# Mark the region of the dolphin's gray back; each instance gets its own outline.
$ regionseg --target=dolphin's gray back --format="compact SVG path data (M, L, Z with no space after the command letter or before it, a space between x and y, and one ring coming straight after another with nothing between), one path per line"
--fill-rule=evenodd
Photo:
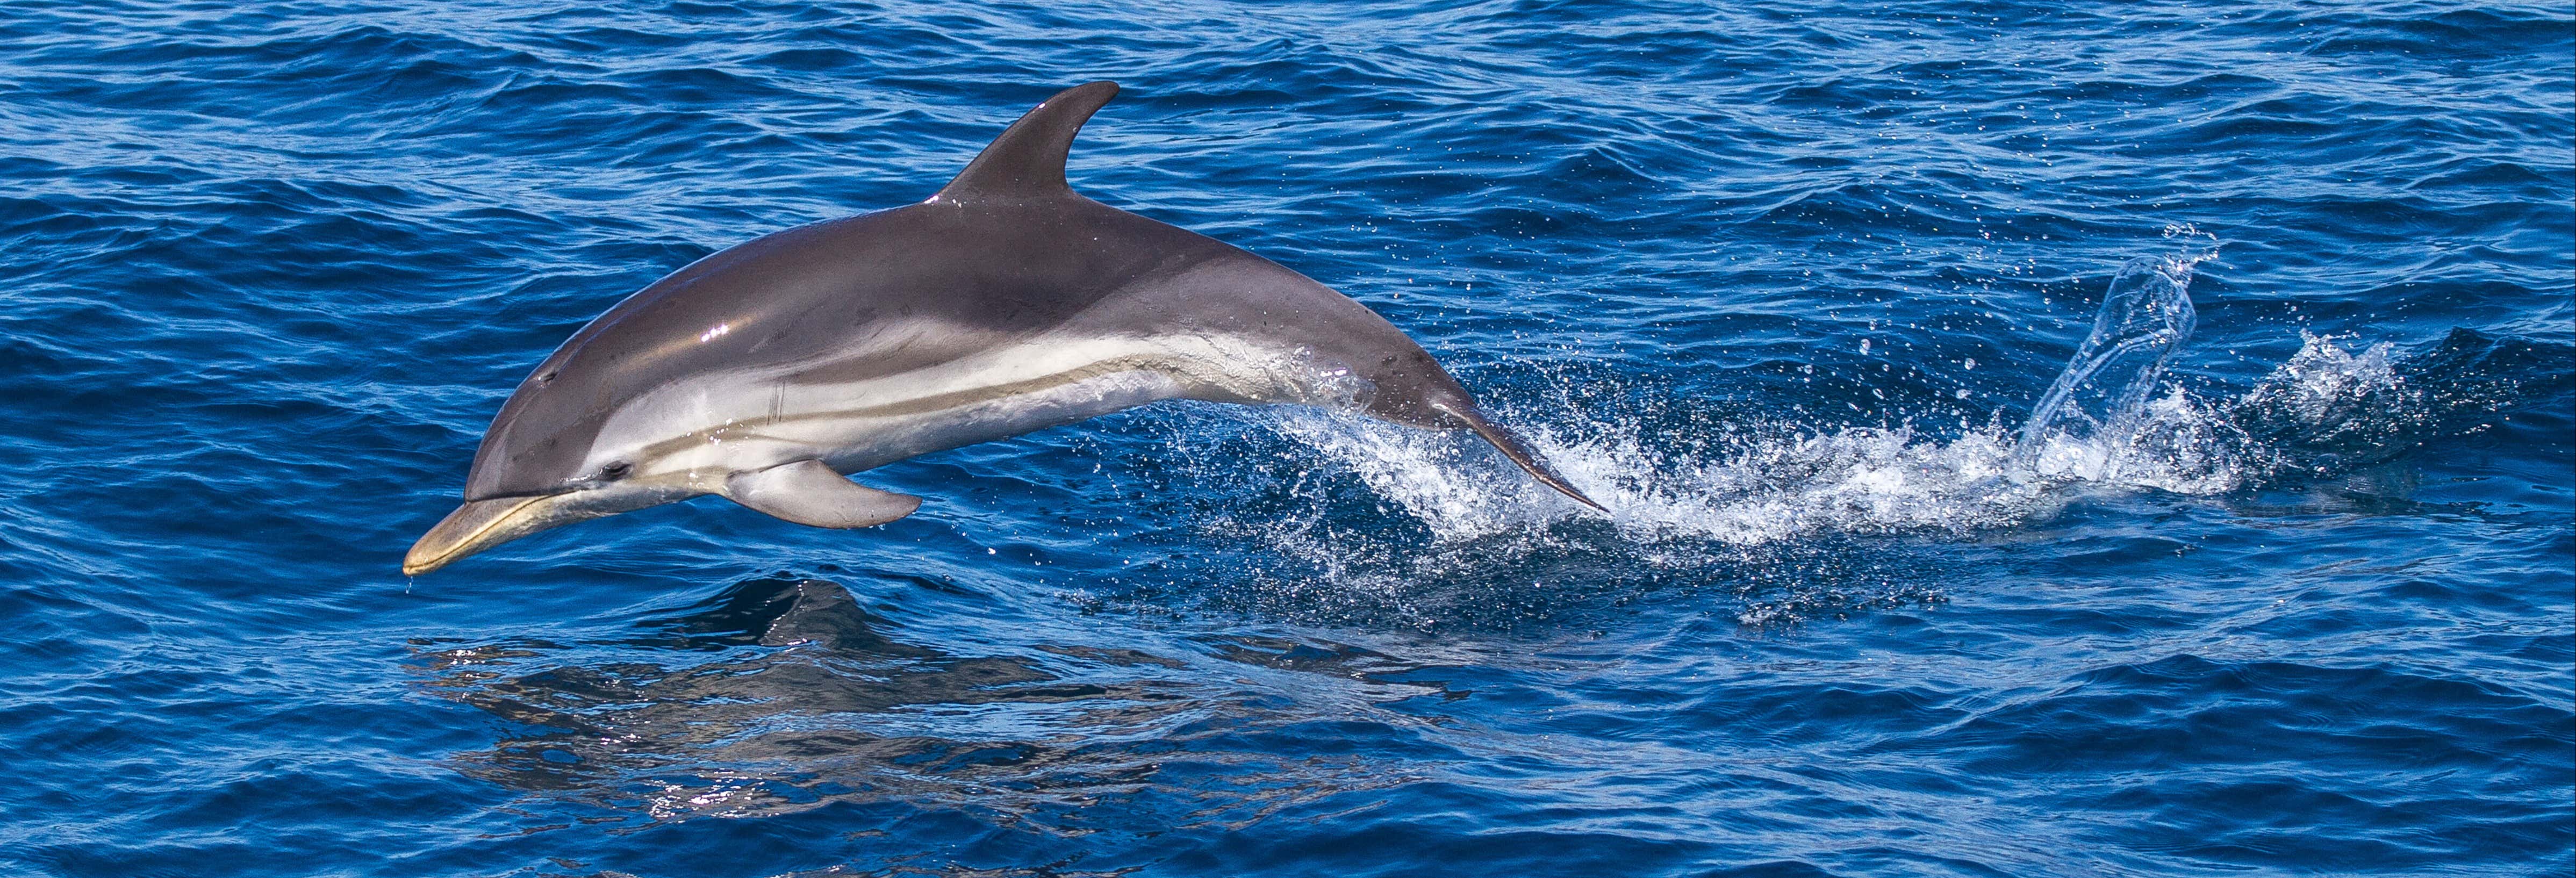
M1320 370L1358 368L1351 358L1391 351L1432 363L1407 337L1363 306L1296 273L1230 245L1066 193L1063 197L1005 201L940 200L778 232L703 259L640 291L584 327L541 365L499 416L485 444L518 452L505 469L479 460L467 496L497 496L546 488L499 479L503 471L564 472L590 451L590 441L620 406L676 381L718 373L769 375L786 388L853 383L914 372L1044 338L1219 338L1262 343L1281 356L1305 356ZM1180 381L1153 398L1184 396L1230 402L1304 402L1312 400L1233 385ZM964 431L907 452L919 454L1047 424L995 425L991 437ZM1065 410L1055 421L1079 420L1098 411ZM582 400L556 398L576 389Z

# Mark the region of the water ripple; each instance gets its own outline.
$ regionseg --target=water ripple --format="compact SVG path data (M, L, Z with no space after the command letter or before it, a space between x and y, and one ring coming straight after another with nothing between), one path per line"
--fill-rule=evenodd
M1997 6L1930 0L1863 9L1496 0L1341 7L476 3L36 3L0 17L0 459L0 607L20 630L0 651L0 751L22 779L0 870L36 874L1416 874L2563 873L2576 724L2568 583L2576 414L2576 53L2565 9L2535 4ZM1613 512L1588 515L1471 443L1314 413L1171 404L881 468L870 483L932 498L920 515L860 533L813 531L701 501L560 529L413 583L395 573L400 550L452 502L474 444L510 386L576 326L666 271L763 232L921 199L1024 108L1064 85L1107 77L1127 87L1081 137L1071 173L1088 195L1258 251L1355 296L1418 338ZM2197 322L2086 380L2070 371L2132 258L2172 267Z

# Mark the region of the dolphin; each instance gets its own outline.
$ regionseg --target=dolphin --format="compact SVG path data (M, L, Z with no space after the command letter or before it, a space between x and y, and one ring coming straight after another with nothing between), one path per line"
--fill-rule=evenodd
M1081 197L1067 185L1064 162L1077 130L1119 90L1104 80L1060 91L1007 128L943 188L922 203L770 233L695 261L635 293L580 329L520 383L485 433L467 475L462 504L419 539L402 562L406 574L422 574L497 545L556 526L710 494L794 523L831 528L873 527L912 514L921 498L859 485L843 475L944 449L991 441L1166 399L1327 406L1413 427L1471 430L1541 482L1599 510L1517 437L1481 412L1469 393L1419 345L1370 309L1303 275L1233 246Z

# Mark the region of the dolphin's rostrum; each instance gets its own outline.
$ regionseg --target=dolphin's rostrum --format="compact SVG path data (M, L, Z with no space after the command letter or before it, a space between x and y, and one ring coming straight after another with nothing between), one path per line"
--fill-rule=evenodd
M1164 399L1324 405L1417 427L1473 430L1542 482L1596 509L1513 434L1484 417L1466 391L1423 349L1368 308L1296 272L1227 244L1080 197L1065 182L1064 160L1076 131L1118 88L1101 81L1062 91L1010 126L941 191L920 204L780 231L708 256L646 287L583 327L521 382L487 431L472 465L461 505L419 540L404 559L405 573L425 573L497 544L563 524L712 493L788 521L833 528L871 527L911 514L921 499L861 486L842 477L908 457L1019 434Z

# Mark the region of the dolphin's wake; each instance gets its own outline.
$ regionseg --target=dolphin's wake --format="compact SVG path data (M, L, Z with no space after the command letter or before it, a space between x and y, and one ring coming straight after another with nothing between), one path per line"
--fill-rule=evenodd
M1536 590L1612 587L1743 567L1765 553L1807 556L1817 542L1913 534L1951 540L2047 520L2070 503L2149 491L2192 496L2228 495L2289 479L2335 475L2400 453L2507 403L2510 387L2448 379L2441 367L2497 343L2466 330L2412 359L2387 342L2351 349L2328 337L2305 335L2298 353L2242 394L2211 399L2167 380L2167 368L2190 337L2195 318L2188 291L2194 267L2211 253L2133 259L2116 275L2090 335L2023 423L1960 424L1941 435L1921 426L1823 428L1779 423L1725 426L1716 442L1677 452L1666 428L1616 418L1536 430L1530 440L1576 487L1608 508L1607 524L1512 473L1509 464L1455 437L1386 427L1316 411L1284 410L1267 416L1269 428L1309 450L1323 465L1284 474L1304 502L1214 510L1209 527L1231 542L1260 546L1253 603L1306 608L1322 603L1355 607L1354 620L1392 607L1419 624L1447 624L1476 602L1495 599L1480 582L1524 581ZM1337 517L1334 483L1350 477L1406 524L1389 529L1383 516ZM1833 578L1785 572L1779 578L1813 582Z

